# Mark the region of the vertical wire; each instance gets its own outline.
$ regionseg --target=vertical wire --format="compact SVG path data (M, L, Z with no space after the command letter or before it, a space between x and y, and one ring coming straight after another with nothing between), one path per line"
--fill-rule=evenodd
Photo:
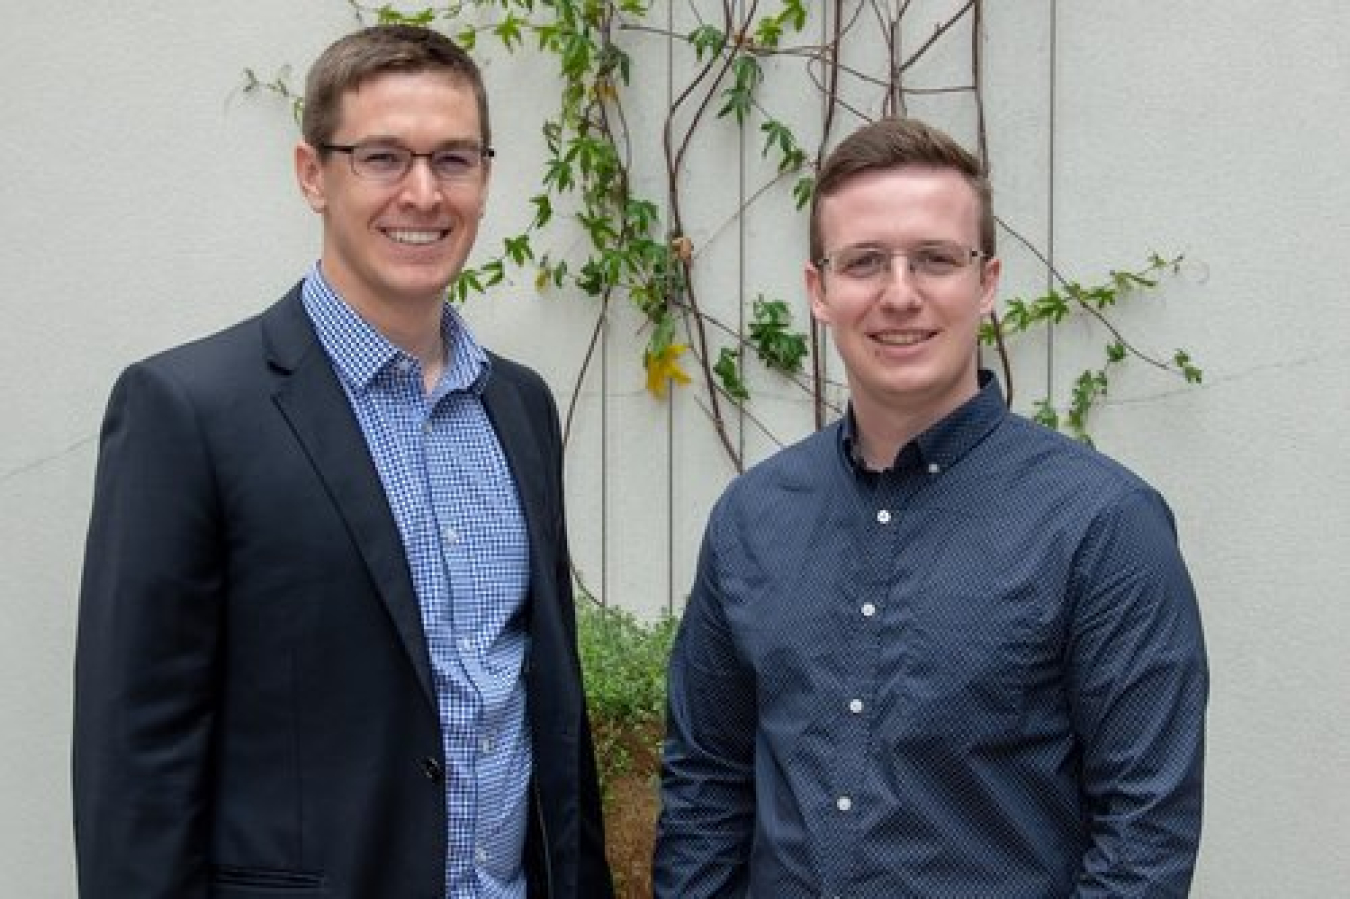
M609 427L608 423L610 395L608 371L609 356L612 350L610 337L609 318L610 310L606 307L601 308L601 348L599 364L600 370L599 378L600 474L600 589L599 604L606 608L609 603L609 526L611 512L609 500Z
M1055 195L1057 160L1056 134L1057 130L1057 94L1058 5L1057 0L1050 0L1048 150L1046 280L1046 292L1054 290L1056 232L1055 227ZM1047 328L1046 377L1046 397L1052 404L1055 393L1055 327L1052 321Z
M667 406L666 447L667 454L666 499L667 508L666 571L666 614L673 616L675 612L675 492L674 488L675 474L674 410L675 400L675 391L672 383ZM666 56L666 109L670 110L674 103L674 32L674 0L667 1ZM672 197L667 192L666 201L666 221L670 222ZM668 257L674 253L669 240L666 240ZM670 259L671 266L676 260ZM667 237L670 230L667 226Z
M738 313L737 322L737 342L743 347L745 342L746 324L745 308L747 283L746 263L747 199L746 185L747 179L746 129L743 121L738 129L738 185L737 196L738 212L736 216L737 226L738 255L737 262L738 283L736 292ZM736 405L737 415L737 451L745 468L746 435L744 401ZM738 355L740 374L744 379L744 351ZM745 13L742 8L738 13Z
M820 324L812 314L809 297L807 298L806 311L811 331L815 382L813 386L812 411L813 430L821 430L825 426L824 403L821 398L826 396L830 377L830 356L828 351L829 337L826 327ZM829 67L838 67L843 38L838 45L833 46L830 56L822 58L822 81L828 88L821 92L820 115L821 139L816 143L823 158L825 144L831 124L831 107L833 91L837 89L837 83L830 76ZM838 4L821 3L820 47L829 47L835 18L842 13ZM819 168L812 172L813 177L819 175Z

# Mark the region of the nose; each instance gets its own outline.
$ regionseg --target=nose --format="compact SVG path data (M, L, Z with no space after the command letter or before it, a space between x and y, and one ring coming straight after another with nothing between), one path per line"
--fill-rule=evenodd
M901 253L895 253L890 256L888 265L880 277L880 303L888 308L905 309L916 308L922 300L922 292L919 288L918 278L907 256Z
M441 199L441 184L431 168L429 158L417 157L412 160L411 167L405 175L400 185L401 200L407 204L421 209L437 205Z

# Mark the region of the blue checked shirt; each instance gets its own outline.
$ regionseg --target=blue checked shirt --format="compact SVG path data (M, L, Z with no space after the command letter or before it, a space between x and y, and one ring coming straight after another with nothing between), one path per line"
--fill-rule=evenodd
M522 671L527 649L523 615L528 582L528 540L516 488L480 396L490 372L488 358L454 310L446 305L442 325L448 369L428 396L418 360L393 345L338 298L316 265L305 280L302 299L363 431L403 541L429 647L443 738L448 836L446 879L448 899L524 899L525 881L522 859L532 764Z
M671 661L669 732L654 885L656 899L1108 899L1185 897L1199 840L1207 669L1197 605L1177 544L1171 515L1158 493L1105 456L1007 412L996 381L986 373L979 395L907 445L887 473L868 473L857 464L848 418L775 456L732 483L711 516L696 581Z

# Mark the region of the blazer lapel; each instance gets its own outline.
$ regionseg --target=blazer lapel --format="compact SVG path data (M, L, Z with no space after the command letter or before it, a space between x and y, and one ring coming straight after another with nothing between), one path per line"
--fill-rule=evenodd
M516 384L493 370L484 388L483 401L514 478L527 525L531 549L531 586L538 586L539 575L548 569L539 568L546 545L543 541L551 525L546 519L549 508L545 463Z
M428 650L420 612L399 533L359 424L305 313L298 287L264 314L261 321L269 363L284 377L273 398L323 482L349 528L355 547L366 564L414 666L428 701L436 707Z

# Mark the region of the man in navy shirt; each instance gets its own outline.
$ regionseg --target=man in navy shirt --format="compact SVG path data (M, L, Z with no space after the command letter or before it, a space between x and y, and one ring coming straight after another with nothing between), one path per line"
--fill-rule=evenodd
M1200 829L1207 668L1197 605L1167 506L1157 492L1111 459L1007 411L996 377L977 366L977 327L994 304L1000 272L987 177L978 161L945 134L913 120L889 119L864 127L840 144L822 168L811 213L811 256L804 273L815 318L831 327L852 397L844 419L769 459L732 483L713 511L670 669L669 712L655 876L656 899L845 897L849 899L1185 896L1189 887Z

